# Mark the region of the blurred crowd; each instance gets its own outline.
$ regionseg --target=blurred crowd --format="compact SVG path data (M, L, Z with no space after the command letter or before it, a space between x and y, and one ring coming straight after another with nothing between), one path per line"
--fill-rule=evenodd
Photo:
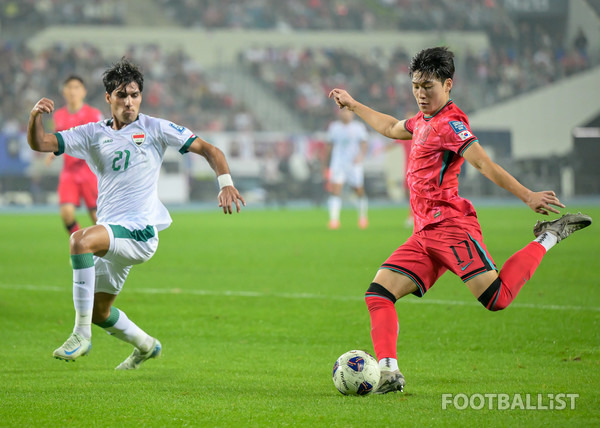
M88 0L84 1L66 0L0 0L0 13L1 19L0 24L4 31L17 31L21 29L41 28L51 25L124 25L125 9L125 3L119 0Z
M217 131L249 129L255 129L255 121L252 115L228 93L227 88L217 79L209 78L201 66L180 51L167 52L156 45L135 45L122 53L140 65L145 75L143 113L167 118L196 130ZM87 102L108 114L104 97L105 90L102 84L102 73L112 62L103 56L101 51L90 45L80 45L69 48L59 45L35 53L23 46L7 44L0 47L0 120L3 130L12 132L25 129L29 112L37 100L43 96L54 99L58 107L64 105L60 91L62 83L69 74L78 74L84 78L88 91Z
M403 118L415 109L408 70L411 56L402 46L390 53L375 47L368 52L360 55L346 49L334 48L292 48L250 47L240 57L240 61L247 69L253 75L302 117L304 125L309 129L324 129L329 121L334 120L335 108L327 99L328 92L335 87L347 88L354 97L376 109ZM469 51L456 59L455 89L452 96L459 106L467 113L528 92L589 68L591 64L587 50L587 38L581 28L572 46L553 36L541 26L531 27L524 23L514 37L499 27L494 27L490 48L480 52Z
M466 31L479 30L488 33L490 47L483 51L463 51L457 59L455 101L468 113L546 85L590 67L589 44L584 30L580 29L574 41L565 37L565 19L535 21L511 16L500 0L375 0L367 2L354 0L153 0L153 4L178 25L211 29L222 28L318 30L349 30L392 29L435 31L461 30ZM240 64L296 113L307 130L324 129L336 112L326 96L332 87L345 87L359 100L398 117L404 117L414 109L408 72L411 53L401 46L390 52L375 47L361 54L342 48L279 48L260 46L248 48L240 54ZM261 118L254 117L251 110L230 94L224 84L206 73L201 66L179 51L167 51L155 45L141 45L122 52L141 64L146 74L148 84L144 91L145 113L172 118L196 129L213 131L261 128ZM101 74L110 61L93 45L81 45L71 48L58 45L37 53L30 52L21 41L10 41L0 46L0 116L3 126L23 128L29 108L43 94L60 100L59 87L66 74L76 73L86 77L90 103L99 107L104 104ZM39 29L47 25L74 24L126 24L127 4L117 0L0 0L2 32Z

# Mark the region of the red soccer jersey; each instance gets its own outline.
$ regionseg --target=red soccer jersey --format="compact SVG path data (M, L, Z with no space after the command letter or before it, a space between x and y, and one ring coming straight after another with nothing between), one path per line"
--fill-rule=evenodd
M477 215L471 202L458 195L458 175L464 161L462 154L477 138L471 133L467 116L451 100L435 114L429 117L420 112L405 122L405 129L413 135L406 180L410 190L410 202L415 224L414 232L418 232L428 225L450 218Z
M67 107L65 106L56 110L53 116L55 128L55 132L66 130L81 125L92 122L97 122L103 119L100 111L84 103L81 109L74 113L70 113ZM64 155L63 171L75 172L83 168L88 168L85 160L79 159L66 155Z

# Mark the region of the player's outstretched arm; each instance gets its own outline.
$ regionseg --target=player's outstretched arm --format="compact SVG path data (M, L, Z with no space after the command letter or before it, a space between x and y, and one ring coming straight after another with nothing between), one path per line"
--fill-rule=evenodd
M58 141L55 135L46 133L44 129L41 117L44 112L48 114L54 112L54 103L51 99L43 98L39 100L31 111L28 126L27 139L28 143L33 150L41 152L56 152L59 150Z
M346 90L335 88L330 93L328 98L333 98L340 109L347 108L352 111L360 117L376 131L381 134L389 138L407 140L412 138L412 134L407 131L404 126L404 120L399 120L389 115L376 111L365 105L353 99Z
M242 205L246 205L244 198L239 193L231 181L229 173L229 168L225 156L221 150L196 136L196 138L189 148L189 151L200 155L204 157L215 172L219 180L221 186L221 190L218 195L219 207L222 207L224 214L232 213L232 207L235 203L238 214L241 210L240 200Z
M563 208L565 207L556 196L555 192L550 190L546 191L534 192L524 186L510 174L500 166L491 160L485 151L478 142L474 142L463 154L464 158L480 172L494 183L515 195L536 212L547 216L550 212L559 214L559 211L554 206Z

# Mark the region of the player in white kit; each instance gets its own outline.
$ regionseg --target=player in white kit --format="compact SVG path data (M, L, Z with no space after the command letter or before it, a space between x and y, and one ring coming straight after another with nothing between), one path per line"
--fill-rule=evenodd
M342 205L342 191L346 182L355 192L358 199L359 227L364 228L368 227L368 203L364 188L364 169L363 164L367 151L367 141L368 135L365 125L361 122L353 120L354 113L346 109L339 110L339 119L330 124L328 130L328 140L330 144L330 163L329 167L330 195L328 203L329 213L329 229L337 229L340 225L340 213Z
M77 158L85 159L98 178L98 220L96 225L74 232L70 238L70 249L73 272L73 297L76 315L74 331L66 342L52 353L55 358L70 361L87 354L91 348L91 323L96 324L118 338L134 346L134 352L115 369L137 369L146 359L160 357L162 344L131 321L124 312L114 307L113 303L121 290L132 265L143 263L152 257L158 246L158 232L168 227L172 221L167 210L157 197L157 184L164 153L169 146L183 154L191 152L204 156L217 175L220 188L218 202L224 213L231 214L234 203L238 213L245 202L233 184L225 157L219 149L196 136L188 129L168 121L140 114L144 78L137 66L123 59L104 72L105 98L111 109L112 119L80 126L54 134L46 133L41 120L43 113L51 113L54 109L53 101L43 97L32 109L28 126L28 142L33 150L44 152L66 153Z

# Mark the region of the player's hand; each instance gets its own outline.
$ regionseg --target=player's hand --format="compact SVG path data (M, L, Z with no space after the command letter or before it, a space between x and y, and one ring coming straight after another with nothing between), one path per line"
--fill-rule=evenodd
M222 207L224 214L232 214L232 207L235 203L237 210L238 214L241 210L240 200L243 206L246 206L246 202L234 186L226 186L219 192L218 197L219 207Z
M329 93L329 98L333 98L336 103L340 109L347 108L352 111L353 111L356 101L349 95L347 91L342 89L336 88Z
M36 116L40 114L47 113L52 113L54 110L54 103L51 99L45 98L41 98L36 104L31 111L31 115L35 117Z
M566 206L560 202L556 195L554 191L542 191L540 192L532 192L527 202L526 202L528 206L538 214L547 215L551 212L558 214L561 212L552 206L563 208Z

